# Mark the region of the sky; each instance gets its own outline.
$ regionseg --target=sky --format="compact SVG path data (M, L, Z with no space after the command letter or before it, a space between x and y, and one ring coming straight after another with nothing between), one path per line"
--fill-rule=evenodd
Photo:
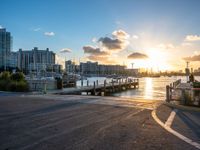
M57 63L63 63L64 60L74 60L78 63L80 61L97 61L101 64L117 64L126 65L130 68L132 65L136 68L152 68L156 71L163 70L179 70L185 68L186 61L190 61L190 66L194 68L200 67L199 63L200 59L200 0L131 0L71 0L0 0L1 5L0 14L0 28L5 28L13 35L13 51L18 51L19 48L26 49L31 49L35 47L42 49L48 48L57 54Z

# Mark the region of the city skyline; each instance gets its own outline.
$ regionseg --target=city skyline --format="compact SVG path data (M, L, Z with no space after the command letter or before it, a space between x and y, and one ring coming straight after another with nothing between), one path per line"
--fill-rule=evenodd
M138 1L116 1L112 0L108 1L66 1L62 0L58 1L41 1L37 0L28 2L24 0L15 1L7 0L2 0L2 8L0 11L0 28L5 28L12 33L13 39L13 50L17 52L20 48L25 49L29 49L36 46L43 49L47 47L54 51L57 55L57 62L62 63L66 58L78 61L97 61L103 64L124 64L131 68L133 62L135 67L142 68L152 68L155 70L177 70L185 68L185 61L191 61L190 66L197 69L200 58L200 15L199 13L200 1L196 0L176 0L162 1L154 0L150 2L146 0Z

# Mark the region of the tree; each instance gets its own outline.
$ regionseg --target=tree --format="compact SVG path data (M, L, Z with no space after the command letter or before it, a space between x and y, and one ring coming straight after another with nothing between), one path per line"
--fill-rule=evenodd
M6 72L2 72L0 75L0 80L9 80L10 78L10 72L4 71Z
M10 76L11 80L16 81L22 81L26 78L24 78L24 74L20 72L15 73L11 74L11 78Z

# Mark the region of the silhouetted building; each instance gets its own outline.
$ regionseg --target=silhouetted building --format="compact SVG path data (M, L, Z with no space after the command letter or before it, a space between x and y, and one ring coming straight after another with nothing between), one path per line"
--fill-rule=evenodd
M99 67L98 74L103 75L119 74L125 74L125 66L117 65L99 65L98 69Z

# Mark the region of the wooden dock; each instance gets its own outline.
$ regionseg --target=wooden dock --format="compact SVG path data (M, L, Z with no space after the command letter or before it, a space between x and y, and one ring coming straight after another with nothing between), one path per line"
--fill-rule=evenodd
M83 86L83 81L81 82L81 86L74 88L64 89L63 91L57 92L54 94L68 95L72 94L79 95L85 94L86 95L96 95L101 96L110 95L112 93L118 92L130 89L134 89L139 88L139 79L130 79L132 80L125 78L127 79L114 81L113 79L110 83L105 82L107 81L105 80L104 79L104 84L98 84L98 80L93 82L93 85L89 85L89 83L88 81L86 86Z

